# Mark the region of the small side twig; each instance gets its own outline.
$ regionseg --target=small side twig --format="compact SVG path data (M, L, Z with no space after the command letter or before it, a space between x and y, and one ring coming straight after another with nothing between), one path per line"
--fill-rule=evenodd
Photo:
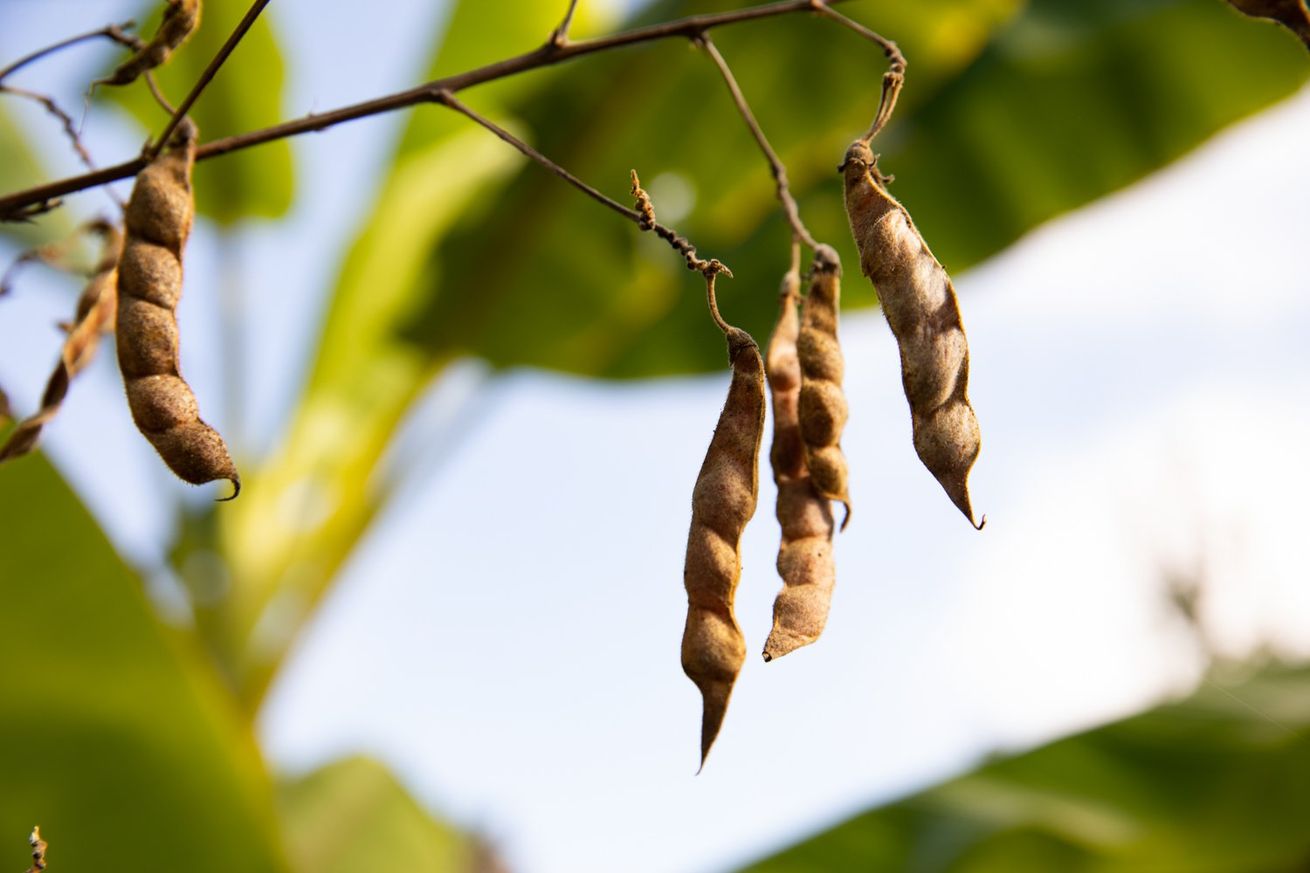
M36 873L46 870L47 866L45 855L49 845L41 838L39 826L35 826L27 839L32 850L33 865L25 873Z
M634 197L638 195L639 211L622 205L571 173L522 140L460 101L450 91L442 90L434 94L433 101L464 115L603 206L637 224L640 229L653 231L683 255L689 268L703 273L707 271L732 273L718 260L704 261L697 256L694 246L670 228L657 223L645 192L640 189L635 171L632 175Z
M560 24L552 32L548 44L555 48L562 48L569 43L568 32L578 4L578 0L570 0L564 17Z
M785 166L770 144L729 66L708 33L701 33L693 41L709 55L727 85L737 109L751 132L770 167L776 186L777 195L794 235L812 250L817 250L818 244L801 219L798 206L789 188L789 182Z
M0 81L22 68L47 56L77 44L95 39L106 38L125 46L132 47L138 41L124 31L135 26L135 22L130 20L117 25L110 25L68 38L33 52L0 69Z
M75 122L70 115L62 109L52 97L41 93L10 85L0 84L0 91L31 100L39 104L60 122L65 134L82 163L91 171L97 169L94 161L82 141Z
M811 0L815 11L880 46L889 62L890 68L884 75L879 107L871 126L861 140L867 144L883 129L891 116L904 83L907 61L895 42L884 37L865 26L830 8L828 0Z
M255 22L270 0L254 0L251 6L220 49L203 72L186 97L173 113L168 123L158 138L146 151L146 156L151 159L164 148L173 132L184 117Z
M631 192L636 201L640 216L638 226L645 231L653 231L683 256L688 269L698 272L709 278L720 273L732 277L732 272L727 266L717 259L704 260L699 257L695 248L688 240L669 228L658 223L656 219L652 202L648 194L641 186L637 171L634 169L630 171Z

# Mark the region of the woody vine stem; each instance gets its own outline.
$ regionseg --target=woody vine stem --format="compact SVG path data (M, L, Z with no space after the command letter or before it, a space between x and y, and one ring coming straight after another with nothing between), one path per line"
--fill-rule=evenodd
M770 163L781 201L795 236L811 247L816 244L802 223L787 184L785 170L760 130L726 63L707 36L711 29L782 15L810 12L829 18L879 43L893 64L884 81L883 99L874 131L891 111L899 85L889 90L888 80L902 77L905 63L895 45L829 8L846 0L790 0L718 13L697 15L587 40L573 41L567 36L578 1L569 0L565 16L543 45L534 50L381 97L205 143L197 149L196 160L204 160L281 139L328 128L341 123L427 103L439 103L464 114L604 204L664 238L687 259L688 266L701 272L724 270L717 261L701 261L688 242L653 220L606 197L455 99L454 94L466 88L589 55L633 45L673 38L689 39L706 50L722 72L738 106ZM57 206L62 196L133 176L147 165L151 152L166 140L166 130L142 155L116 165L0 196L0 221L17 221ZM206 85L268 0L258 0L168 124L170 130ZM35 53L32 58L95 36L108 35L109 27Z

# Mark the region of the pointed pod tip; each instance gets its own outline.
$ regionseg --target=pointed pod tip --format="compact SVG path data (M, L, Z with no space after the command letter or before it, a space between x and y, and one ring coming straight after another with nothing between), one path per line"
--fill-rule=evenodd
M775 626L765 644L763 657L766 662L771 662L815 642L817 636L802 635L779 628Z
M239 476L234 475L226 479L231 482L233 486L233 491L229 496L225 497L216 498L215 502L228 502L237 498L241 491L241 485Z

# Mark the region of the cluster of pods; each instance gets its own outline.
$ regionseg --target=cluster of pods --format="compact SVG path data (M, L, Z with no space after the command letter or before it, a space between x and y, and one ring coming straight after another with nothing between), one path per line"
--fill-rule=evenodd
M732 377L729 393L694 488L684 578L689 607L682 645L682 668L703 694L702 765L721 727L733 686L746 658L746 643L732 606L741 568L741 535L756 510L767 376L773 411L773 441L769 456L777 492L776 514L782 535L776 566L782 582L763 656L767 662L817 640L826 624L835 583L833 500L844 504L843 530L852 512L846 460L840 445L848 408L842 387L844 364L838 335L841 265L835 249L817 245L804 298L799 297L802 279L795 263L782 280L779 313L767 350L767 364L750 335L723 322L715 305L710 277L710 307L727 340ZM846 211L865 275L874 283L900 352L902 381L910 409L915 451L958 509L976 526L966 481L980 448L979 426L967 394L968 352L955 290L943 266L932 254L904 207L889 194L867 141L856 140L842 162Z

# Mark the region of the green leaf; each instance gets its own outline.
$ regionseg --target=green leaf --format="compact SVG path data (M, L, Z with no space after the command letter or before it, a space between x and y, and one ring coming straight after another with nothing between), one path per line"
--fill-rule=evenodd
M362 756L339 760L301 778L285 782L280 793L284 826L290 853L296 869L309 873L393 873L397 871L423 871L427 873L458 873L475 869L475 860L481 850L477 843L454 827L429 815L382 764Z
M201 615L209 642L236 677L253 711L289 644L388 495L390 486L377 474L377 464L409 406L443 370L450 357L430 354L407 341L400 332L422 305L420 295L431 292L429 255L459 219L485 211L523 158L450 111L432 105L414 112L391 171L344 265L330 304L317 357L284 444L255 471L245 471L243 497L219 513L219 543L232 575L231 597ZM564 7L527 0L491 4L469 0L455 7L433 66L433 74L491 60L538 46L557 23ZM493 105L540 90L554 73L509 79L477 91L483 105Z
M118 870L205 873L285 871L275 825L273 793L251 735L225 691L192 646L157 623L139 580L121 561L84 507L44 459L37 454L0 466L0 543L0 825L0 869L19 871L27 867L23 839L35 823L49 842L50 868L68 873Z
M1248 24L1214 0L1036 1L1016 11L1011 2L855 3L841 8L899 40L911 63L900 110L878 143L885 170L898 178L894 188L947 268L959 271L1002 249L1043 221L1122 187L1175 159L1226 125L1292 92L1308 77L1303 52L1279 32ZM484 216L472 216L440 241L428 264L426 306L407 330L430 355L473 354L502 367L530 365L601 377L639 377L722 368L721 345L704 309L701 283L666 249L651 242L535 166L527 166ZM617 199L627 200L627 169L637 167L662 210L661 175L697 192L692 214L669 221L700 247L733 267L737 279L720 283L720 302L727 319L765 337L775 312L775 288L787 262L789 233L780 217L766 168L707 59L674 42L580 60L531 101L512 106L541 150ZM837 244L847 266L846 301L851 308L875 304L873 288L858 273L835 168L848 144L870 122L885 65L880 51L830 22L792 15L713 33L790 173L803 216L818 238ZM650 15L661 20L708 4L665 2Z
M283 121L284 64L267 12L253 26L200 97L191 112L204 142L269 126ZM198 211L225 225L250 217L277 217L287 212L293 197L293 168L290 144L284 140L237 152L198 164L194 176ZM205 0L199 28L157 73L162 90L175 105L183 99L249 8L249 0ZM153 135L158 135L168 117L152 99L143 79L123 88L100 87L97 96L109 95L125 104ZM147 37L154 32L162 4L152 2L141 10L140 22L153 10L140 32Z
M1213 677L1190 699L1063 740L1016 757L987 764L976 771L887 806L862 814L745 869L753 873L791 873L832 869L905 870L920 873L946 873L1159 870L1217 873L1302 869L1310 851L1310 833L1303 821L1310 803L1310 668L1272 667L1234 684Z

